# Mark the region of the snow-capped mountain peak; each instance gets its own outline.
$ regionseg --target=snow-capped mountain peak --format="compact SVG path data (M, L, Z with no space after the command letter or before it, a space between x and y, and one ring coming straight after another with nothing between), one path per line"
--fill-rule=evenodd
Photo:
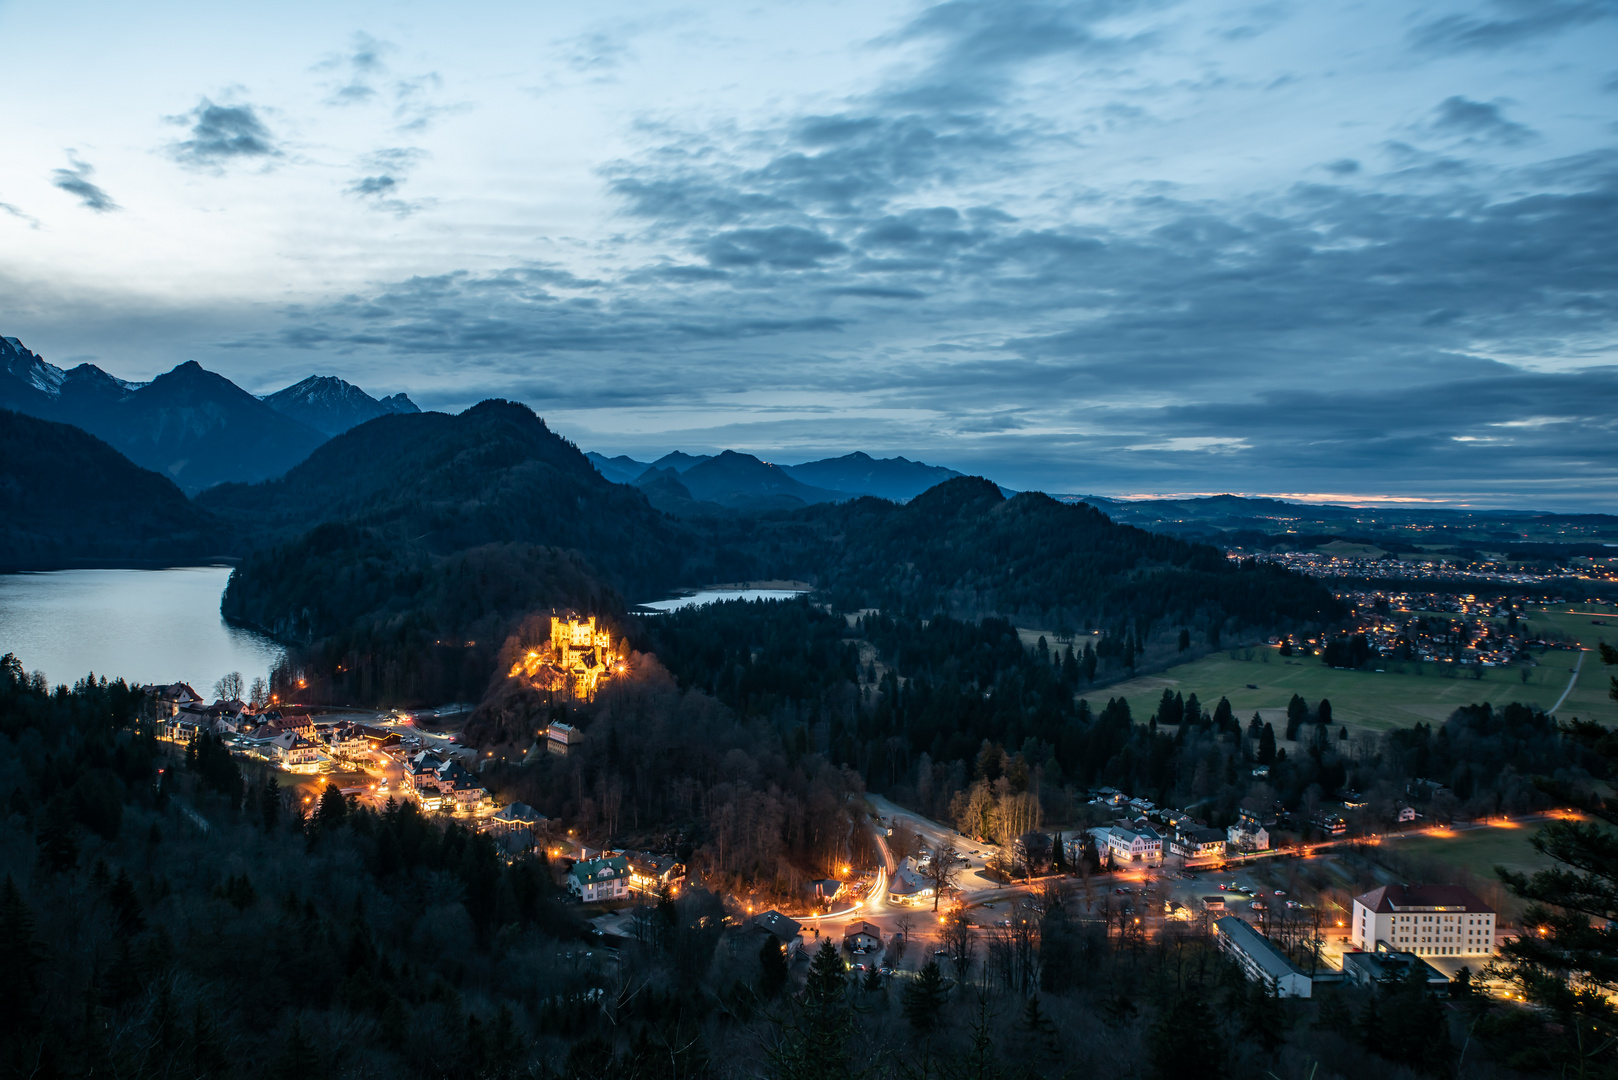
M310 376L302 381L263 398L275 410L333 436L372 419L392 413L420 412L418 408L402 392L379 401L352 384L334 376Z
M26 348L19 339L12 337L0 338L0 363L7 374L26 383L39 392L54 398L59 396L67 372L47 362Z

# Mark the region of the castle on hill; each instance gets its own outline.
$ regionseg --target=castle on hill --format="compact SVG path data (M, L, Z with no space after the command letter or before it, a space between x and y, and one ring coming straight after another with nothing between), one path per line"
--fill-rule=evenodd
M575 701L591 701L603 681L622 669L622 662L615 650L610 632L598 626L596 616L552 615L549 646L531 649L512 666L510 677L527 677L535 686Z

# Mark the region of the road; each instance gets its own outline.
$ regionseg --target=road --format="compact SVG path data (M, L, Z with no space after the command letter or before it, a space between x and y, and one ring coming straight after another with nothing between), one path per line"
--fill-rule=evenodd
M1558 710L1576 685L1581 667L1587 650L1581 650L1572 669L1568 685L1556 702L1547 712L1552 715Z
M1367 838L1344 838L1313 843L1301 849L1274 850L1236 858L1219 867L1187 871L1174 867L1135 868L1091 875L1087 880L1066 875L1002 885L981 875L985 866L1000 848L970 842L954 830L901 807L874 794L867 799L886 823L911 827L931 852L953 843L968 861L959 879L956 900L962 908L985 909L971 916L980 927L994 921L1008 899L1040 889L1046 880L1059 880L1069 899L1069 911L1080 920L1119 919L1126 910L1133 919L1144 920L1149 937L1171 922L1164 912L1174 902L1187 920L1202 918L1205 896L1225 898L1228 912L1254 918L1253 900L1262 898L1270 908L1288 910L1294 918L1307 917L1307 910L1285 908L1290 897L1272 892L1274 885L1255 863L1282 858L1332 858L1331 849L1352 844L1432 834L1433 827ZM915 907L887 902L887 880L897 866L878 822L872 823L883 864L869 888L852 903L824 915L804 917L806 929L840 936L845 925L855 919L873 922L889 936L906 929L911 940L902 968L918 968L938 946L939 917L928 904ZM1340 966L1343 941L1339 912L1331 912L1322 930L1326 945L1322 960L1329 966ZM1482 821L1443 827L1445 833L1500 827L1501 821ZM1524 815L1506 820L1515 825L1558 816L1554 813Z

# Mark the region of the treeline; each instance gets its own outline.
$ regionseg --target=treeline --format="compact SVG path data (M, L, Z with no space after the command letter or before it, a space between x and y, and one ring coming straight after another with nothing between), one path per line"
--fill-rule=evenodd
M285 1080L360 1075L474 1078L595 1074L568 1064L571 1045L597 1028L605 971L585 958L598 946L563 902L551 867L542 859L508 859L489 835L426 820L411 805L361 810L331 787L312 805L291 798L271 779L245 774L212 738L175 753L136 720L138 695L122 684L88 679L54 690L28 678L10 655L0 661L0 735L4 736L0 862L0 929L8 975L1 992L0 1069L8 1077L261 1077ZM706 973L718 939L711 898L698 890L660 914L661 939L684 958L677 977L690 984ZM630 1044L661 1027L701 1020L713 1006L675 997L670 983L615 1013L612 1030Z

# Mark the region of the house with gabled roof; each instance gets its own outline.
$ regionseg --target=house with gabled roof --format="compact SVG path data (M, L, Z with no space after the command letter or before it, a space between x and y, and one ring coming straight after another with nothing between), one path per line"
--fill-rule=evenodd
M622 899L629 895L630 873L628 863L622 856L612 855L576 862L568 872L568 890L585 903Z
M1495 953L1496 912L1467 888L1453 885L1384 885L1353 899L1351 915L1350 940L1355 947L1367 951L1383 948L1425 956L1487 958Z

